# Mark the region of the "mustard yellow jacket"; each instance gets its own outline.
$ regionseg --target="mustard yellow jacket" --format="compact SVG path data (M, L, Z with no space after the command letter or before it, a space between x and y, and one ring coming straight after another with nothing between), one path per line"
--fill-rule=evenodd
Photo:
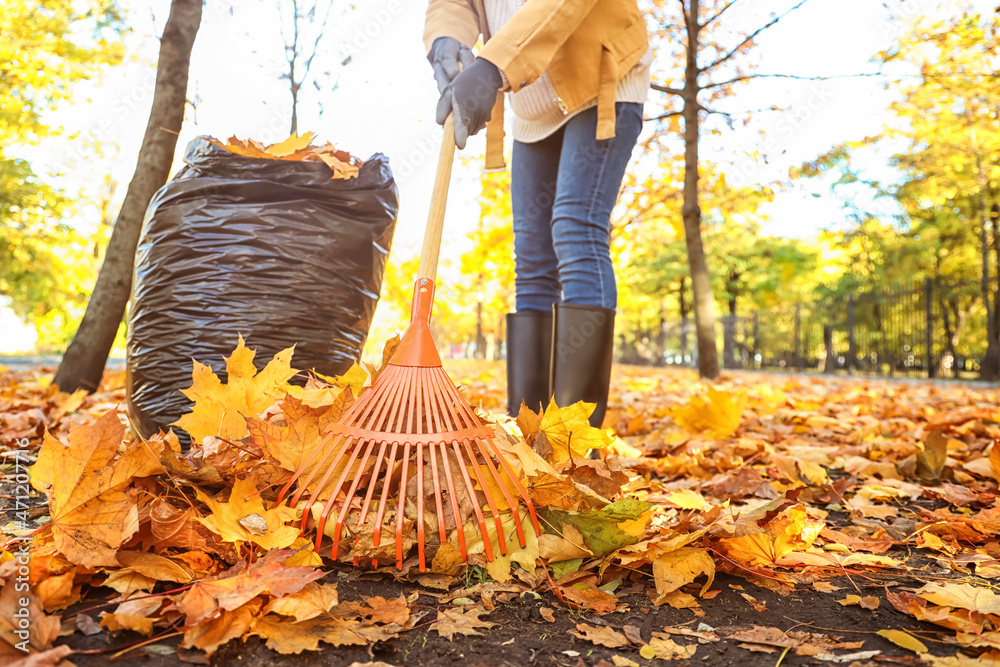
M484 43L479 55L497 66L505 75L512 93L532 83L546 72L557 95L557 104L567 114L597 97L597 139L612 138L615 132L615 95L618 81L639 61L648 48L648 38L644 20L635 0L527 0L508 23L494 35L490 34L482 0L429 0L424 33L425 48L429 51L434 39L447 35L471 47L483 36ZM503 168L503 96L501 92L487 128L486 169Z

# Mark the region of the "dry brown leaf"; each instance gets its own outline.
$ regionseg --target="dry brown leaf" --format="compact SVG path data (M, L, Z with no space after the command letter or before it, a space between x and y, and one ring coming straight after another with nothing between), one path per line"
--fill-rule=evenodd
M689 659L693 657L698 649L696 645L685 646L676 643L667 637L659 636L655 636L659 633L654 633L654 636L647 645L640 648L640 655L644 658L648 660L654 659L667 660Z
M328 584L322 585L311 581L301 590L294 594L274 599L264 608L263 614L272 613L293 617L299 622L311 619L328 612L334 605L338 604L337 584Z
M261 607L261 600L255 599L231 611L226 610L216 617L186 629L181 646L185 648L195 648L203 650L209 655L213 653L221 646L231 640L244 636L250 628Z
M676 590L703 575L707 575L707 580L701 590L702 595L708 590L714 580L715 572L715 563L706 550L688 547L684 547L674 551L660 555L653 562L653 573L657 594L661 596Z
M613 595L600 590L592 584L577 584L573 586L560 587L561 592L566 601L573 603L581 607L601 614L612 613L617 609L618 599Z
M370 618L372 623L399 624L405 624L410 615L409 605L401 594L398 598L389 599L379 596L368 597L363 603L352 602L350 606L359 614L364 617Z
M270 552L247 568L241 565L215 578L199 581L178 597L174 607L186 616L186 625L191 626L217 616L223 611L232 611L244 605L258 595L264 593L279 597L296 593L312 581L321 578L325 573L309 567L292 567L282 564L293 552L285 550L276 550Z
M134 441L127 444L124 453L118 454L124 435L124 427L119 419L117 410L110 410L92 425L82 425L70 431L67 445L47 434L37 462L29 471L32 485L48 496L54 545L69 561L86 566L118 566L114 552L139 529L136 493L126 489L135 478L153 475L162 472L158 452L148 443Z
M310 145L314 135L313 131L299 135L293 134L283 141L266 146L252 139L244 141L232 136L225 144L213 138L208 139L214 144L235 154L247 157L261 159L275 159L301 161L323 161L332 170L332 179L345 179L357 177L362 161L344 151L338 150L330 143L319 146Z
M616 648L629 645L629 640L625 635L605 626L596 627L583 623L577 623L576 626L577 631L567 631L567 633L574 636L591 642L597 645L605 646L609 648Z
M437 632L442 636L452 641L454 634L467 635L480 635L479 630L496 626L497 624L489 621L481 620L480 616L488 612L480 608L471 607L463 609L446 609L437 611L437 620L431 624L429 629Z
M193 579L192 574L183 566L165 557L149 553L121 550L115 556L121 565L150 579L180 583L187 583Z
M127 630L138 632L146 636L152 635L153 626L157 619L145 616L140 616L114 612L116 613L101 612L100 626L112 632Z

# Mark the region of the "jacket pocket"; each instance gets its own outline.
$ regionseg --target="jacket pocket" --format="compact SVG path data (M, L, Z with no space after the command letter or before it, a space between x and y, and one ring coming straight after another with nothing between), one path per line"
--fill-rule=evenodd
M648 33L644 20L640 14L630 23L619 31L608 35L604 46L610 51L618 64L621 76L642 58L649 47Z

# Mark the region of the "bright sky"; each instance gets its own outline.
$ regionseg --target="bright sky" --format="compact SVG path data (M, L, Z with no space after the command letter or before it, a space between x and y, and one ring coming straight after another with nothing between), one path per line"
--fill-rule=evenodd
M322 58L314 68L331 70L320 91L308 85L300 103L299 129L315 129L318 135L363 158L379 151L388 155L400 188L401 210L393 249L397 257L417 251L428 206L439 134L433 116L437 94L421 40L425 3L406 0L367 0L345 15L331 17ZM193 54L189 97L197 106L189 109L178 147L177 167L187 142L197 135L252 137L262 141L278 141L288 135L290 100L286 82L279 79L282 51L276 2L265 0L209 0ZM878 132L886 121L886 108L893 95L877 78L847 78L821 82L766 80L742 88L727 110L761 109L776 105L791 111L757 113L749 128L704 138L702 150L706 158L734 165L729 178L768 182L785 177L789 168L814 158L834 145ZM95 195L108 168L115 174L122 197L132 172L151 102L158 37L168 13L169 0L121 0L134 31L129 39L134 58L100 82L81 87L77 104L65 105L50 118L75 138L50 142L28 156L39 173L62 173L60 184L71 190L79 188ZM891 44L901 26L889 16L911 16L936 10L938 2L927 0L884 3L871 0L811 0L758 39L759 72L807 76L856 74L875 70L870 58ZM844 217L839 200L797 187L781 192L765 212L771 219L767 233L802 236L837 223ZM466 233L478 217L477 193L483 141L475 137L463 153L470 158L456 168L449 202L442 262L446 263L467 247ZM795 3L790 0L741 0L725 17L734 29L751 29ZM118 146L95 159L81 138L87 135ZM992 11L992 0L974 0L971 4L981 11ZM80 227L94 229L97 215L82 216ZM349 54L352 62L343 69L337 64ZM881 156L871 164L878 171L886 156ZM771 140L762 142L759 129Z

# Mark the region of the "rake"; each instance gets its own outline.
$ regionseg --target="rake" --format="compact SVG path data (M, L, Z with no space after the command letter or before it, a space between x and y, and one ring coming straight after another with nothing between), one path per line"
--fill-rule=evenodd
M316 548L319 552L328 519L334 517L332 556L336 559L344 526L352 510L361 508L355 525L359 528L374 516L373 547L379 547L385 513L391 497L396 497L396 567L402 569L404 557L404 519L411 477L415 477L416 528L420 572L426 571L425 542L425 470L429 466L440 544L448 542L446 504L453 518L462 562L468 559L461 500L469 505L483 539L486 560L495 560L485 512L491 513L501 556L508 554L502 520L503 508L515 515L514 527L522 549L526 544L518 505L525 505L536 533L541 533L533 504L503 452L507 440L491 426L483 423L443 369L429 327L446 202L455 147L452 116L447 117L412 302L411 319L390 361L337 422L330 425L322 443L307 457L279 493L279 503L298 485L290 501L294 507L306 493L310 493L300 524L304 529L312 507L322 503L317 524Z

